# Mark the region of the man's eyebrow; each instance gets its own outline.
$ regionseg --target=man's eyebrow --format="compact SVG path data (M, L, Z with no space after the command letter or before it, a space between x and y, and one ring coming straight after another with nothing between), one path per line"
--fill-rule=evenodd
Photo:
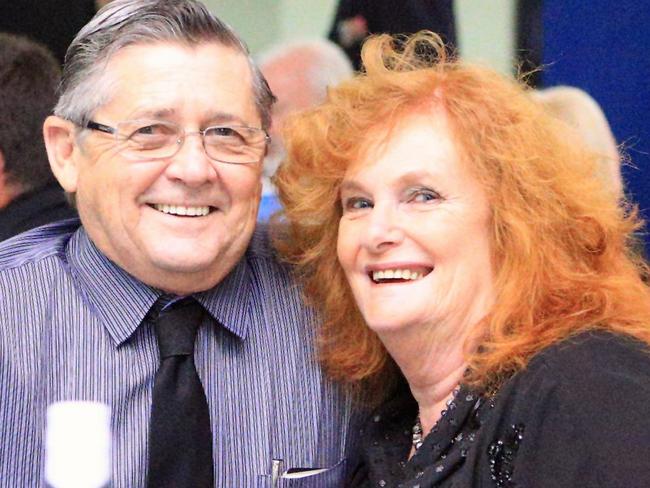
M231 113L225 112L213 112L207 119L211 125L218 124L229 124L245 126L255 126L248 123L240 117Z
M256 124L247 122L239 116L229 112L215 111L217 112L208 113L201 117L207 125L213 125L228 124L254 127ZM144 109L133 112L130 118L133 119L140 119L144 118L149 119L172 119L177 115L177 110L173 108L161 108L157 109Z
M176 112L176 110L172 108L161 108L157 109L140 109L133 112L130 116L131 119L164 119L173 118Z

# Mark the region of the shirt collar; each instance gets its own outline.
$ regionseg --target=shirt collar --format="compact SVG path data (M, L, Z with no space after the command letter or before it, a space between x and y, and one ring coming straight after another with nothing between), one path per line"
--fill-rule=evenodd
M201 303L217 322L241 339L245 339L248 333L253 295L252 290L252 272L245 256L218 285L208 290L193 295Z
M153 304L162 293L155 289L146 285L129 274L102 254L92 242L82 226L70 239L66 252L69 264L73 274L79 282L81 291L87 301L87 305L100 320L116 344L120 345L132 335L143 320Z
M147 285L131 275L107 258L92 242L82 226L70 239L66 252L68 261L73 274L78 281L88 306L104 325L116 345L120 345L128 339L142 322L153 305L163 292ZM248 327L250 288L249 267L243 258L232 271L214 288L193 295L206 309L216 321L241 339L246 338Z

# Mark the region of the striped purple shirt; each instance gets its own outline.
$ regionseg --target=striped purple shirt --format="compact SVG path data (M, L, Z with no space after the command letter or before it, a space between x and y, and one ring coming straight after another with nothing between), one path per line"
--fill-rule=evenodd
M101 401L111 406L113 443L111 487L117 488L144 487L147 462L147 435L154 378L159 362L157 343L148 313L161 292L138 281L101 254L75 220L35 229L0 244L0 487L40 487L43 482L45 411L50 403L63 400ZM355 449L357 428L349 395L324 378L314 358L314 314L302 304L298 288L291 281L288 271L275 260L263 228L257 230L244 258L216 288L193 295L210 313L199 329L195 350L195 364L206 391L212 421L216 487L271 487L272 459L283 459L283 468L331 468L311 478L278 480L277 487L341 487L347 469L353 467L355 461L346 458Z

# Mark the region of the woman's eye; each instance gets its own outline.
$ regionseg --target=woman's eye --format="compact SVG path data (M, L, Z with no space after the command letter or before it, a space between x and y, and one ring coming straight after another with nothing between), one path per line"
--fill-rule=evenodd
M412 192L409 196L410 196L409 201L416 203L424 203L435 200L439 199L440 195L436 192L432 190L426 189L420 189Z
M351 211L360 210L368 208L372 208L372 204L369 199L358 197L352 197L343 200L343 207L344 211Z

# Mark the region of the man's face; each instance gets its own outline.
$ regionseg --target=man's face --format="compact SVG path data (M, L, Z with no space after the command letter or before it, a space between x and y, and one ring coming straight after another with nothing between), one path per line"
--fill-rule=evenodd
M261 189L260 178L261 162L250 164L231 164L212 161L205 154L200 135L189 135L176 155L162 160L136 161L126 158L112 135L94 131L85 135L75 147L73 157L77 173L76 200L82 222L91 239L104 254L125 270L147 284L167 291L184 294L207 289L219 282L240 259L250 240L255 224ZM250 70L245 55L231 48L212 43L189 47L173 43L157 43L130 46L122 49L109 60L105 75L116 81L111 101L93 113L93 121L113 127L119 122L138 119L152 119L174 122L190 133L210 126L231 124L261 128L261 119L254 102ZM190 215L205 211L206 206L210 209L207 215Z

